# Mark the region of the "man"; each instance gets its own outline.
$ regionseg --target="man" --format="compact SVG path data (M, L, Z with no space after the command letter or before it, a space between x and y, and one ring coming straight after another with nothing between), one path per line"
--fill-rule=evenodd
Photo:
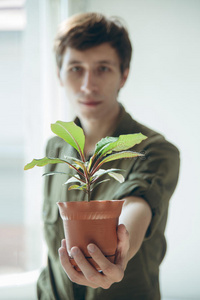
M165 140L163 136L136 122L117 101L119 91L124 85L128 76L132 49L128 34L124 27L118 20L108 19L101 14L87 13L74 16L62 24L55 40L55 48L58 70L58 77L61 85L65 90L67 98L73 107L77 117L75 122L83 128L86 137L85 154L89 157L98 141L105 136L118 136L122 134L141 132L149 138L133 149L145 152L145 160L138 159L133 161L127 160L113 163L112 167L117 167L125 170L126 181L122 184L117 183L107 184L98 187L92 194L92 199L124 199L125 201L120 218L117 232L118 236L118 244L115 265L108 261L97 246L92 244L88 245L88 249L91 255L101 268L101 273L95 270L86 260L78 247L72 247L71 252L82 272L77 272L69 262L64 236L62 221L58 213L58 209L55 203L59 200L62 193L62 201L83 201L83 195L78 191L60 191L60 187L65 180L59 176L47 176L45 184L45 196L43 213L45 226L45 235L48 246L48 266L42 273L38 281L38 299L70 300L77 299L95 300L99 299L110 300L156 300L160 299L159 282L159 266L165 254L166 246L164 235L169 201L177 183L179 167L179 152L174 146ZM67 154L73 156L75 155L74 150L57 136L48 142L47 149L47 156L53 156L62 157ZM65 166L51 166L47 166L47 171L62 170Z

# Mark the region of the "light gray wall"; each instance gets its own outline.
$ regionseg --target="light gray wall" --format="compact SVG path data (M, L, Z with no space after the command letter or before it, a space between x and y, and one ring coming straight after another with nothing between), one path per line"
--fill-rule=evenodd
M176 296L191 299L200 297L199 273L200 267L199 253L200 249L200 220L199 171L200 167L199 158L200 141L199 136L200 123L199 119L200 105L200 20L200 1L192 0L106 0L87 0L87 11L98 11L110 15L117 15L125 19L134 47L134 55L129 79L119 98L136 119L162 133L181 150L181 167L179 184L170 202L169 219L166 234L168 242L168 249L166 257L161 267L161 280L162 292L164 296Z

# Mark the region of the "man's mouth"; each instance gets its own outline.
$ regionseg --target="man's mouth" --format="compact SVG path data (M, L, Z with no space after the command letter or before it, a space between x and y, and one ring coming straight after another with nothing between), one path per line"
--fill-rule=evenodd
M101 101L87 100L83 100L78 102L82 105L84 105L90 107L94 107L100 105L101 103Z

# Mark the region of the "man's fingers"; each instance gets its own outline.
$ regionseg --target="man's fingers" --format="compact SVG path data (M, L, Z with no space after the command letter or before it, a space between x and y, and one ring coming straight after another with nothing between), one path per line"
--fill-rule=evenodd
M119 268L114 264L109 261L103 254L97 246L93 244L89 244L87 248L92 257L99 266L105 276L105 283L106 287L103 288L109 288L111 284L112 283L121 281L123 277L123 274Z
M125 226L122 224L120 224L117 229L118 245L117 250L119 250L124 253L128 253L127 252L130 246L129 239L129 235L128 231L127 231Z
M84 255L80 250L78 247L73 247L71 250L71 254L74 259L81 270L83 270L87 268L89 268L91 270L95 269L91 266L91 265L87 260Z
M64 239L62 239L61 243L61 247L66 248L66 240Z
M117 232L118 240L118 244L117 248L116 255L115 263L120 266L121 266L121 268L125 269L127 264L127 260L126 262L125 259L129 250L130 246L129 235L128 231L127 231L125 226L122 224L121 223L118 227Z
M116 265L112 263L105 257L101 251L96 245L92 244L88 244L88 250L91 256L99 266L103 272L99 273L87 260L83 254L78 247L73 247L71 250L71 254L76 262L81 271L81 272L76 271L70 262L69 256L66 249L66 241L62 239L61 246L58 251L62 267L72 282L75 282L79 284L89 286L93 288L101 287L105 289L109 288L113 282L117 282L121 281L124 275L123 269L120 264ZM119 230L123 231L119 233L119 237L121 234L123 242L124 229L123 228ZM121 239L121 237L118 238Z
M78 247L74 247L71 249L71 253L78 266L82 272L88 282L90 282L90 286L94 288L100 286L95 283L97 282L101 281L102 277L101 279L102 276L87 260L83 254Z
M88 251L92 257L99 266L103 273L104 274L108 276L113 273L113 266L115 267L104 255L97 246L93 244L89 244L87 248L88 250Z
M96 288L100 286L104 288L108 288L106 281L104 278L104 275L100 274L86 259L83 254L78 247L73 247L71 250L71 254L82 272L77 272L71 264L69 258L69 256L66 249L66 242L67 241L63 240L61 242L61 246L58 251L62 267L72 282L75 282L79 284L89 286L93 288Z
M63 269L71 281L74 282L85 285L85 279L82 273L81 272L77 272L74 268L70 262L68 254L66 248L66 241L62 239L61 246L58 250L59 255L61 264L63 268Z

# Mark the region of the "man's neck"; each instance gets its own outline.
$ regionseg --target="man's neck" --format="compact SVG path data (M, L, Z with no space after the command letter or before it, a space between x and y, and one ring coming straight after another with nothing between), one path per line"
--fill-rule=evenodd
M81 119L80 117L81 124L86 138L85 147L85 154L87 155L93 152L96 143L103 138L107 136L111 136L115 129L120 110L120 106L118 105L114 111L113 109L113 113L108 116L104 120L100 119Z

